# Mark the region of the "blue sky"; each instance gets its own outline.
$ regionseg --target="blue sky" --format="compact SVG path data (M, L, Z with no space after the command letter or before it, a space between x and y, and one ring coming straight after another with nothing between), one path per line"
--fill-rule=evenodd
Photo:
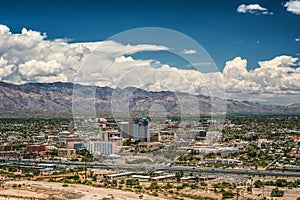
M47 1L24 1L17 0L2 2L0 9L0 80L19 84L30 82L52 82L57 81L72 82L81 75L93 81L89 84L113 87L139 87L147 90L156 91L167 90L210 95L213 90L218 91L222 86L228 98L255 101L268 104L283 104L300 103L300 0L290 0L286 1L274 0L203 0L195 1L187 0L183 1L133 0L123 1L119 0L103 1L75 1L61 2L57 0ZM181 49L176 49L180 56L167 52L173 48L163 41L171 41L176 37L165 35L161 38L161 43L150 42L155 40L150 33L146 34L149 43L140 41L133 36L129 43L118 43L117 36L111 41L104 41L120 32L143 27L159 27L174 30L188 36L204 47L214 62L199 48L197 50L185 45L184 40L176 41ZM207 65L206 68L216 67L210 63L216 63L217 70L204 73L188 69L194 69L182 57L190 58L196 60L201 57L200 65ZM90 67L82 71L77 71L81 64L94 51L94 47L98 47L100 57L92 61ZM143 40L143 35L137 33L136 37ZM112 65L108 71L104 68L108 65Z
M220 69L224 68L226 60L230 60L237 56L247 58L248 62L248 68L254 68L258 66L257 61L269 60L276 56L284 54L295 56L300 53L300 42L296 42L295 39L300 37L300 16L287 11L287 8L283 6L286 1L274 0L267 0L247 1L237 0L177 1L164 1L152 0L136 1L132 0L126 1L117 0L107 1L74 1L70 2L50 1L17 1L2 2L0 9L0 23L9 26L12 32L19 32L24 27L42 32L47 32L48 39L65 38L70 38L72 42L85 41L95 41L104 40L109 37L120 32L133 28L153 26L158 27L170 28L188 35L200 43L208 52L212 57ZM242 13L237 13L237 7L242 4L254 4L257 3L263 7L268 9L273 15ZM172 64L171 59L165 58L166 63Z

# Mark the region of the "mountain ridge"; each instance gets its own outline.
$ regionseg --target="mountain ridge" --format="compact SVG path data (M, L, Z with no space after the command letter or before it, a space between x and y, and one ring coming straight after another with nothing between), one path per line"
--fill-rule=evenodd
M120 105L116 106L111 103L121 99L126 99L129 111L149 111L154 107L166 112L178 113L186 109L191 112L195 111L199 109L201 113L210 113L214 104L220 107L226 104L227 109L227 113L253 113L288 114L300 114L300 103L296 103L289 105L265 105L255 102L231 100L223 100L217 97L212 98L202 95L194 95L182 92L176 93L169 91L154 92L132 87L122 89L118 88L114 89L109 87L87 86L77 84L60 82L48 83L29 83L18 85L4 82L0 82L0 109L38 110L61 111L72 111L72 103L80 106L94 102L96 110L100 112L109 112L113 109L117 109ZM76 89L76 94L79 95L78 102L74 101L74 86Z

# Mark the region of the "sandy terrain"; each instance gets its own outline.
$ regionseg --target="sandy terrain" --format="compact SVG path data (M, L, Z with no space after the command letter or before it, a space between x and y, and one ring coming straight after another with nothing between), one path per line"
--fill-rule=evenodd
M284 191L284 196L282 197L271 197L271 192L274 187L269 186L265 186L264 192L264 196L268 198L269 199L274 198L272 199L281 200L296 200L299 196L300 198L300 189L299 187L297 188L288 189L287 187L283 188L279 188L279 189ZM253 197L254 199L261 199L262 192L263 192L262 188L259 189L255 188L254 187L253 192L254 196ZM260 198L259 197L260 195Z
M63 183L58 183L42 181L10 181L1 185L0 190L0 200L5 200L9 199L11 200L30 199L34 198L41 199L69 200L71 199L92 200L100 200L105 197L112 198L119 200L138 200L140 195L133 192L123 191L114 189L104 188L99 188L90 186L75 184L69 184L68 187L63 187ZM295 188L291 189L285 188L279 188L285 192L284 197L278 198L270 197L270 194L273 187L266 186L264 190L264 195L270 199L272 198L278 200L296 200L300 195L300 188ZM196 190L184 189L189 193L221 199L221 194L216 194L210 191ZM250 197L254 199L262 199L262 189L253 188L253 195L248 194L250 193L241 194L241 197ZM147 200L158 200L163 198L156 197L144 194L142 199ZM17 187L11 187L13 185L17 185ZM18 187L19 185L22 187Z
M114 199L122 200L126 200L128 199L132 200L136 200L140 199L138 194L131 192L105 188L99 188L88 186L76 184L69 184L68 187L63 187L61 183L57 183L42 181L11 181L4 184L4 188L0 188L0 200L8 199L8 196L10 200L15 199L26 199L34 198L49 199L52 197L56 199L63 200L71 199L94 200L99 200L105 197L114 197ZM156 200L163 199L157 197L151 196L144 193L142 199L147 200ZM13 188L10 186L14 184L21 184L21 187Z

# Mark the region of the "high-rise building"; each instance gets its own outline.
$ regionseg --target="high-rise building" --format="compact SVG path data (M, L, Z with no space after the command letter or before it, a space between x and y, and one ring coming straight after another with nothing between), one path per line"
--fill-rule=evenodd
M150 121L146 118L141 118L139 121L139 126L138 135L138 139L143 142L149 142L150 140L149 122Z
M119 122L118 125L118 130L122 138L126 139L130 139L139 140L139 125L138 123L128 122Z
M121 137L124 138L130 138L129 123L130 122L120 122L116 125L118 125L118 130L121 134ZM132 135L131 136L132 138Z
M138 140L139 140L139 124L135 123L130 123L129 126L129 136L130 140L132 137L135 141Z

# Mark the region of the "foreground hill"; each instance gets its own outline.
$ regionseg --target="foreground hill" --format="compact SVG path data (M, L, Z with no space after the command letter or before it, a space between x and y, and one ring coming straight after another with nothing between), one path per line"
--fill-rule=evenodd
M181 111L190 112L194 111L198 109L202 113L211 113L212 103L218 105L215 107L222 107L224 104L227 108L227 113L268 114L300 114L300 104L295 104L287 106L269 105L263 105L258 103L246 101L224 100L217 98L212 98L201 95L194 95L183 93L174 93L169 91L155 92L150 92L136 88L114 89L107 87L85 86L59 82L53 83L30 83L21 85L17 85L0 82L0 109L21 110L61 111L72 111L73 88L76 88L76 95L79 96L74 102L73 106L83 106L95 102L96 109L100 112L110 112L113 104L114 111L124 111L121 105L116 106L116 100L125 99L130 111L146 111L157 108L159 110L177 113Z

